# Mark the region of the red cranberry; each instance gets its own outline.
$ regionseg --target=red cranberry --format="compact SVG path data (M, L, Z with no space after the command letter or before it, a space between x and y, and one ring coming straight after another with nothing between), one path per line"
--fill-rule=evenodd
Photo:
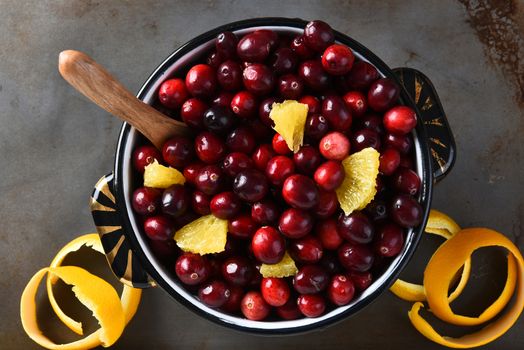
M371 84L375 81L380 78L380 74L374 66L367 62L363 61L359 61L354 63L352 68L347 77L348 82L351 87L358 90L364 90L368 89Z
M419 190L421 185L421 181L417 173L412 170L407 168L401 167L397 171L392 178L392 183L395 189L399 191L413 196L413 195L417 194Z
M254 267L251 264L247 258L241 257L233 257L224 261L222 265L222 276L227 282L237 286L245 286L251 281L253 274Z
M259 265L256 265L254 271L254 275L251 281L250 282L249 287L254 288L259 288L263 277L262 276L259 271L260 267L260 263Z
M319 203L319 192L313 180L303 175L296 174L287 178L283 184L282 195L285 201L291 206L298 209L302 209L306 210L314 208Z
M216 69L218 68L220 64L224 61L224 57L218 53L216 52L211 52L208 56L207 55L206 64L210 66L211 68Z
M248 128L244 127L239 127L231 132L228 136L226 140L226 144L229 149L233 152L241 152L245 154L250 154L256 146L256 141L254 136L252 132Z
M322 63L318 60L309 60L300 64L298 72L300 77L304 81L307 86L316 91L323 91L328 89L331 83L331 80L328 74L323 70Z
M223 91L222 91L213 99L211 103L211 107L213 107L223 109L229 109L230 107L231 102L234 96L234 94L229 92Z
M233 190L237 196L241 199L246 201L252 203L259 201L266 196L269 188L267 179L264 174L256 170L250 169L252 170L244 170L238 173L234 180L233 186Z
M307 24L304 30L304 34L307 46L317 52L321 52L334 42L334 33L331 27L326 23L322 21L318 20L314 20Z
M326 119L322 115L318 114L312 114L307 117L305 126L305 130L304 132L307 137L314 140L318 140L322 138L329 130L329 126Z
M146 166L154 162L153 160L162 161L162 157L160 152L153 146L146 145L148 146L141 146L136 149L133 153L133 163L134 167L138 172L143 173Z
M387 206L385 202L384 201L379 199L376 199L366 206L365 211L369 218L374 221L378 221L387 218L388 214Z
M341 237L351 242L363 244L366 244L372 241L374 234L375 230L371 222L368 217L364 214L360 212L354 212L349 215L341 214L338 219L338 226L337 224L338 231Z
M384 134L384 130L382 122L382 117L376 114L369 114L359 119L359 125L361 128L370 129L374 131L378 134L380 135Z
M242 89L242 69L238 63L232 60L228 60L219 65L217 72L217 80L220 85L224 90L229 91L236 91Z
M310 95L302 96L299 100L300 103L309 105L308 106L308 113L309 115L313 114L317 114L321 112L321 105L319 99L315 97Z
M270 61L270 65L274 72L279 75L293 72L297 66L298 60L297 55L289 48L284 47L275 51L275 52L271 57Z
M319 188L319 201L317 206L313 209L315 214L319 218L327 218L331 216L336 212L339 207L339 204L336 192L332 191L325 191Z
M343 269L339 262L337 257L336 252L330 251L326 251L319 263L320 266L326 270L329 275L340 274L343 270Z
M244 69L243 74L243 79L244 85L247 90L258 96L263 96L269 94L273 90L274 84L274 78L273 73L266 65L256 63L251 65Z
M234 126L235 122L235 118L230 109L221 107L210 107L204 114L203 123L206 129L214 133L219 134L225 134Z
M414 227L419 225L422 221L423 217L423 210L420 204L413 198L408 195L404 194L401 194L394 196L391 202L390 213L392 219L398 224L403 227L408 228Z
M187 89L183 80L178 78L176 79L170 79L163 82L160 87L158 93L159 101L165 106L172 109L176 109L180 107L189 96Z
M333 75L343 75L348 73L351 69L353 65L354 59L353 53L350 48L344 45L334 44L326 48L322 56L322 64L324 69L329 73Z
M253 166L253 162L251 158L244 153L237 152L233 152L226 156L223 161L222 166L224 172L230 177L234 177L240 172L247 169L251 169Z
M172 220L165 216L160 215L147 218L144 223L144 230L146 234L150 239L155 240L166 240L171 239L175 232L174 227L175 226Z
M263 226L256 231L252 239L251 248L256 259L262 263L271 264L276 264L281 260L285 252L285 241L278 231L272 227L268 226Z
M270 97L264 100L263 100L259 107L259 118L265 125L269 127L273 127L274 126L274 122L273 121L270 117L270 113L272 109L273 104L279 101L276 97Z
M326 158L332 160L336 160L341 161L346 158L349 154L350 148L350 143L346 136L339 132L335 131L327 134L320 140L319 147L320 153Z
M241 310L243 314L247 319L251 320L260 321L266 318L270 312L270 308L263 298L260 292L255 291L251 291L246 293L241 302Z
M374 82L370 87L368 93L368 102L370 107L374 110L378 112L382 112L393 106L398 99L399 98L400 90L397 84L392 80L388 78L383 78Z
M236 51L237 47L238 39L234 33L228 31L220 33L216 38L215 41L215 47L218 54L226 59L233 59L236 55Z
M279 229L282 234L289 238L294 239L302 238L303 237L310 233L313 227L313 220L311 216L308 212L298 209L290 208L283 212L279 220Z
M374 248L375 252L381 256L386 257L393 257L398 255L401 251L404 245L404 233L402 228L395 224L391 223L387 223L380 227L377 232L377 237L374 243Z
M366 245L362 245L349 243L344 243L338 250L338 255L339 261L344 268L351 271L364 272L370 269L373 265L374 260L374 256L372 252Z
M345 172L343 167L341 163L337 161L329 160L318 167L314 174L314 178L319 187L327 191L331 191L337 189L342 183L345 177Z
M185 186L181 185L173 185L163 191L161 202L162 202L162 212L171 216L176 217L180 216L185 213L189 206L191 201L190 194L188 190Z
M254 116L258 109L256 98L253 94L248 91L239 91L233 98L231 102L231 108L236 115L242 118L248 118Z
M197 97L209 97L213 95L216 89L217 84L214 70L208 65L204 64L197 64L190 69L187 74L185 82L187 89L192 96Z
M277 79L277 85L280 96L286 99L297 100L302 94L304 88L302 80L297 76L293 74L287 74L282 76Z
M270 38L266 35L254 33L246 34L238 43L237 48L237 53L241 60L249 62L263 62L268 56L270 52L271 46Z
M160 207L161 192L155 189L146 187L140 187L134 191L132 199L132 205L135 212L141 215L150 215L155 213Z
M209 107L201 100L196 98L190 98L183 103L181 110L181 118L188 126L200 129L204 128L203 121L204 114Z
M313 174L322 161L322 158L317 148L315 147L306 145L301 147L298 152L294 153L293 159L295 164L298 171L307 175Z
M198 292L199 299L205 304L210 307L214 308L218 308L225 304L229 298L231 293L228 287L224 282L217 280L206 283L200 288Z
M275 223L278 219L280 213L279 209L275 203L269 200L265 199L260 202L254 203L251 208L251 217L253 221L257 224L262 225L270 225Z
M392 148L386 148L380 156L380 162L379 169L382 174L388 176L394 173L398 167L400 163L400 154L396 149Z
M194 151L193 146L191 140L185 137L179 136L175 136L165 142L162 149L162 153L164 161L170 166L176 168L180 168L187 164L191 160L194 155Z
M380 138L378 134L374 130L368 129L362 129L355 132L352 136L352 141L351 145L354 152L358 152L366 148L371 147L377 150L380 150L381 144Z
M246 214L241 214L228 222L228 234L229 234L236 238L243 239L247 239L252 237L256 230L257 226L255 222L250 215Z
M343 98L346 105L354 116L359 117L363 116L367 109L367 103L366 98L361 92L357 91L351 91L346 93Z
M409 107L405 106L396 106L387 111L384 115L384 125L387 131L393 134L402 135L409 133L415 127L417 123L416 114L414 110Z
M316 238L310 235L304 237L297 240L292 241L290 247L290 251L292 255L295 260L300 263L317 263L322 257L323 253L323 249L320 241ZM313 224L311 222L311 230Z
M412 158L408 155L402 155L400 160L399 167L405 167L403 168L413 169L414 167L414 163Z
M321 267L317 265L306 265L301 267L293 279L293 286L296 291L301 294L312 294L320 292L324 290L327 286L329 282L329 276L327 272Z
M290 297L287 302L283 305L279 307L276 308L276 311L279 316L280 317L285 320L292 320L300 318L302 314L298 308L297 299L292 297Z
M253 154L252 157L253 160L256 168L260 170L265 171L269 160L275 156L275 152L273 150L272 146L268 144L263 144L256 149Z
M180 250L176 244L175 240L167 240L163 241L155 240L150 240L148 243L155 256L159 258L160 261L166 265L170 266L170 265L174 264L175 260L179 254Z
M330 126L335 130L342 132L346 132L350 128L352 123L352 119L350 111L347 107L343 99L336 95L332 95L325 98L322 104L322 114L328 121Z
M269 305L277 307L282 306L289 300L291 292L287 283L284 279L278 278L263 278L260 286L260 290L263 298Z
M191 202L191 204L193 211L200 215L207 215L211 213L210 206L210 204L211 200L209 196L204 193L200 191L194 191L192 195Z
M199 284L203 282L209 277L210 273L210 267L208 262L206 258L200 255L191 253L184 253L177 259L175 267L175 271L177 276L184 284L189 285L195 285Z
M277 33L275 31L267 29L258 29L253 32L253 33L259 35L264 36L268 41L270 47L270 51L276 49L279 43L279 37Z
M238 198L231 192L222 192L222 193L215 195L211 201L210 204L211 213L216 217L221 219L228 220L232 218L237 215L240 209L242 204Z
M244 288L235 286L231 286L229 289L230 291L230 295L228 299L225 304L222 305L221 310L222 310L229 313L235 313L239 311L241 302L244 296Z
M278 133L276 133L273 138L272 141L273 150L277 153L281 155L285 155L291 153L291 151L288 146L284 138Z
M336 305L340 306L348 304L353 298L355 293L355 287L353 281L345 275L334 275L331 280L328 289L328 296L331 302Z
M295 170L295 166L292 160L285 156L276 156L269 160L266 169L266 175L270 183L276 186L282 185L285 179L289 176L293 174Z
M352 280L357 291L361 292L368 288L371 284L373 280L373 275L369 272L360 272L350 271L348 275L351 279Z
M304 60L304 59L308 59L312 57L314 54L313 50L308 46L307 46L305 38L303 35L301 35L296 37L291 41L290 47L295 54L300 58Z
M219 162L225 155L226 149L224 142L216 135L210 132L205 131L197 135L195 139L195 147L196 153L199 159L203 161L204 163L211 164Z
M411 149L412 145L412 140L410 136L408 135L403 135L387 134L384 142L387 147L392 147L396 149L402 154L408 154Z
M330 250L335 250L343 243L343 239L338 232L336 220L331 218L323 221L318 222L316 228L316 235L319 239L323 247L324 248Z
M299 295L297 303L298 303L298 307L300 311L304 316L309 317L317 317L323 314L326 306L324 298L318 294L308 294L306 295Z
M208 195L213 195L219 192L222 186L223 182L223 174L220 168L214 165L209 165L202 168L199 173L195 181L195 187L200 191Z

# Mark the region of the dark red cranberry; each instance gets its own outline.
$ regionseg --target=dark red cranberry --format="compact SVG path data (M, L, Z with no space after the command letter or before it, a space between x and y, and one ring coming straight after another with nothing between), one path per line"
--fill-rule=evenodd
M331 81L330 77L327 72L323 70L322 63L318 60L309 60L300 64L298 71L300 77L304 81L307 86L316 91L325 91L330 87Z
M284 138L278 133L276 133L273 138L272 141L273 150L277 153L281 155L285 155L291 153L291 151L288 146Z
M234 96L233 93L222 91L213 99L211 103L211 107L219 108L224 109L229 109L230 107L231 101Z
M259 265L256 265L254 271L254 275L250 283L249 282L249 287L254 288L259 288L263 277L262 276L259 271L260 267L260 263Z
M260 170L265 171L269 160L275 156L275 153L271 145L267 144L263 144L257 148L254 152L252 156L252 158L254 162L256 168Z
M197 64L191 68L188 72L186 76L185 82L187 89L192 96L196 97L209 97L213 95L216 89L217 84L214 70L210 66L206 64Z
M271 225L277 222L279 217L280 211L276 204L274 202L267 199L262 200L262 201L254 203L251 208L251 217L256 224L261 225Z
M356 211L348 215L341 214L338 219L338 226L337 224L338 231L341 237L351 242L355 243L366 244L372 241L374 234L375 230L373 225L369 219L366 215L360 212Z
M146 166L154 162L153 160L162 161L162 156L160 152L153 146L145 145L147 146L141 146L135 149L133 153L133 163L134 167L138 172L143 173Z
M318 98L315 97L310 95L302 96L299 100L300 103L308 105L308 115L317 114L321 112L321 104Z
M244 61L251 62L263 62L268 56L270 52L271 48L271 39L266 35L258 33L251 33L246 35L238 42L237 49L237 53L240 58Z
M375 252L381 256L386 257L393 257L398 255L401 251L404 245L404 234L403 229L399 226L392 223L388 223L383 225L379 228L377 232L377 236L374 242L374 248Z
M319 188L319 201L317 206L313 210L317 218L327 218L331 216L336 212L339 207L339 204L336 192L332 191L325 191Z
M273 104L279 101L276 97L270 97L262 101L259 107L259 114L258 114L260 119L265 125L269 127L273 127L274 126L274 122L273 121L270 117L270 113L272 109Z
M302 94L304 88L302 80L297 76L293 74L287 74L278 78L276 83L280 96L286 99L297 100Z
M359 272L351 271L347 274L351 279L352 280L357 291L361 292L368 288L371 284L373 280L373 275L369 272Z
M338 251L338 255L339 261L344 268L351 271L364 272L370 269L373 265L374 260L374 256L372 252L367 245L354 244L350 243L346 243L339 247Z
M191 198L191 204L193 211L200 215L207 215L211 213L210 208L210 202L211 200L209 196L204 193L200 191L194 191Z
M137 214L144 215L149 215L153 214L160 208L161 192L156 189L147 187L140 187L134 191L132 199L132 205L134 210Z
M210 307L214 308L218 308L226 303L231 293L228 286L224 282L217 280L206 283L200 288L198 292L199 299L205 304Z
M211 212L215 217L226 220L230 219L237 215L240 209L242 204L238 198L231 192L223 192L214 196L210 202L210 206Z
M168 266L174 265L176 259L180 252L180 250L177 245L175 241L170 239L170 240L161 241L157 240L151 240L148 242L151 249L155 256L163 263Z
M360 90L367 90L371 84L380 78L380 74L374 66L367 62L363 61L359 61L354 63L352 68L347 77L347 81L350 86L355 89Z
M276 264L281 260L285 252L285 241L281 234L275 228L268 226L263 226L256 231L252 239L251 247L253 254L258 261L267 264Z
M187 210L185 213L177 217L174 217L174 221L176 228L180 228L199 218L201 216L190 210Z
M316 235L320 241L323 248L330 250L335 250L343 243L343 239L338 232L336 219L331 218L326 220L318 222L316 226Z
M180 216L185 213L190 205L191 201L190 194L188 190L185 186L181 185L173 185L163 191L161 202L162 202L162 212L171 216L176 217Z
M299 270L293 279L293 284L294 288L298 293L303 294L312 294L320 292L324 290L327 286L329 282L329 276L327 272L321 267L317 265L306 265L299 269Z
M352 118L351 113L344 101L341 97L334 95L325 98L322 104L322 115L327 119L330 126L335 130L342 132L346 132L351 126L352 122Z
M345 275L341 274L332 277L328 289L328 297L332 303L338 306L346 305L353 299L355 292L355 287L353 282L350 278Z
M226 303L221 306L221 310L222 310L229 313L237 313L240 309L240 305L242 300L244 296L244 288L236 286L231 286L229 287L230 293L230 295Z
M222 276L227 282L237 286L245 286L251 281L253 274L254 267L247 258L241 257L231 257L224 261L222 265Z
M403 135L387 134L384 142L387 147L392 147L396 149L402 154L408 154L411 149L412 145L412 140L410 136L408 135Z
M278 227L281 233L287 237L292 239L296 239L301 238L305 236L310 233L313 227L313 219L311 215L307 212L303 210L293 208L289 208L281 214L279 221L279 225Z
M237 174L234 180L233 186L233 190L237 196L246 201L252 203L259 201L266 196L269 188L267 179L264 174L256 170L252 169L250 170L244 170Z
M334 44L326 48L322 56L322 63L323 67L329 74L336 75L344 75L348 73L351 69L353 65L355 59L353 53L350 48L344 45Z
M322 138L329 130L329 126L327 121L322 115L318 114L312 114L307 116L305 127L305 136L309 138L314 140L318 140Z
M242 214L228 221L228 234L232 235L233 237L243 239L247 239L251 238L257 229L257 225L250 215L246 214Z
M277 48L279 43L279 37L277 33L275 31L267 29L257 29L252 33L266 37L268 41L270 46L270 50L273 50Z
M217 52L225 59L231 59L236 56L236 52L238 41L238 39L234 33L228 31L220 33L216 38L215 41L215 47Z
M370 129L376 132L377 134L382 135L384 134L384 130L382 122L382 117L376 114L369 114L362 117L359 121L359 125L361 128Z
M409 228L417 226L422 222L423 214L423 210L420 204L412 197L408 195L404 194L400 194L393 197L391 202L390 211L390 215L393 220L402 227Z
M295 166L293 160L285 156L276 156L269 160L266 169L266 175L270 183L276 186L282 185L285 179L289 176L293 174L295 170Z
M160 102L165 106L172 109L176 109L180 107L189 96L188 92L185 85L184 80L176 78L167 80L162 83L159 89L158 96Z
M183 168L183 175L186 180L188 184L194 185L195 183L196 177L198 176L198 172L205 166L205 164L199 161L190 164Z
M317 148L315 147L306 145L301 147L298 152L294 153L293 160L298 171L304 174L309 175L313 174L318 167L322 163L322 158Z
M343 272L343 269L338 260L337 256L336 251L325 251L322 258L319 263L320 266L325 269L328 274L331 275L337 274Z
M283 305L279 307L276 308L276 313L277 311L278 316L285 320L294 320L300 318L302 315L298 307L297 300L296 298L290 297L287 302Z
M273 136L274 132L274 130L266 125L258 118L252 118L245 120L245 123L249 128L255 137L258 142L265 142Z
M311 58L314 54L314 52L306 43L305 37L303 35L299 35L293 39L290 45L290 47L292 50L298 57L302 59L302 60Z
M378 112L383 112L393 106L398 99L400 92L398 85L392 80L388 78L381 78L373 83L370 87L368 93L368 103L370 107L374 110Z
M374 130L368 129L362 129L355 132L352 136L351 145L353 152L358 152L366 148L371 147L377 150L380 150L381 144L380 138L378 134Z
M235 118L233 114L229 108L217 107L211 107L204 113L204 117L203 122L205 128L210 131L217 134L224 134L231 130L235 123Z
M231 132L228 136L226 140L226 144L231 152L241 152L245 154L250 154L256 146L256 141L254 136L252 132L248 128L244 127L239 127Z
M175 271L177 276L184 284L189 285L195 285L199 284L203 282L209 277L210 273L210 267L208 262L206 258L200 255L191 253L184 253L176 260Z
M253 94L248 91L239 91L233 98L231 102L231 110L238 116L242 118L249 118L255 115L258 109L256 98Z
M197 135L195 139L195 148L197 157L205 163L209 164L213 164L219 162L225 156L226 152L226 147L223 141L216 135L210 132L205 131Z
M343 98L346 105L349 109L354 117L359 117L363 116L367 109L367 104L366 97L361 92L357 91L351 91L346 93Z
M167 240L172 238L175 232L174 227L175 226L172 220L167 217L162 215L156 216L147 218L144 223L144 230L146 234L150 239L155 240Z
M263 278L260 286L260 290L263 297L267 304L277 307L282 306L289 300L291 292L287 283L284 279L278 278Z
M289 48L284 47L277 50L273 54L270 59L270 66L277 75L279 75L293 72L297 66L298 60L297 55Z
M264 300L260 292L255 291L251 291L246 293L241 302L241 310L243 314L247 319L256 321L260 321L264 319L268 316L270 311L270 307Z
M399 191L413 196L413 195L417 194L419 190L421 185L421 181L417 173L412 170L407 168L401 167L397 171L392 177L392 183L395 189Z
M297 262L302 263L309 263L311 264L316 263L322 258L323 252L323 248L321 243L316 237L309 235L304 237L297 240L292 241L290 245L290 252L293 257ZM311 229L313 225L311 222Z
M342 161L349 155L350 149L350 143L346 136L340 132L336 131L329 133L322 138L319 143L319 149L321 154L326 158L332 160Z
M216 69L218 68L220 64L224 61L224 57L218 53L216 52L211 52L208 56L207 55L206 64L210 66L211 68Z
M413 169L414 167L414 163L412 157L408 155L402 155L401 158L399 165L399 167L405 167L403 168Z
M204 114L208 107L205 102L199 99L195 98L190 98L183 103L181 110L181 118L188 126L200 129L204 127L203 120Z
M251 65L244 69L243 74L243 83L247 90L258 96L263 96L269 94L273 90L274 86L274 79L273 72L266 66L262 64L257 63Z
M305 295L300 295L297 301L299 310L304 316L313 318L322 315L324 312L326 307L324 298L319 294L307 294Z
M318 186L326 191L331 191L337 189L342 183L345 177L345 172L342 164L338 161L329 160L318 167L314 174L314 178Z
M392 148L386 148L380 156L380 162L379 169L382 174L388 176L394 173L398 167L400 163L400 154L396 149Z
M193 145L190 139L185 137L179 136L175 136L165 142L162 149L162 153L164 161L170 166L176 168L180 168L187 164L194 156L194 150Z
M200 191L208 195L213 195L219 192L222 187L223 183L223 174L221 170L218 166L212 165L207 165L200 170L198 175L195 181L195 187Z
M319 192L313 180L303 175L296 174L287 178L284 182L282 190L282 195L285 201L291 206L298 209L308 210L313 208L319 203Z
M379 174L376 179L376 189L377 193L381 193L385 191L386 189L385 182L383 176L380 174Z
M396 106L387 111L384 115L384 126L388 132L394 134L399 135L403 135L409 133L416 126L417 122L416 114L414 110L409 107L405 106Z
M387 206L385 202L384 201L379 199L376 199L366 206L365 211L367 215L371 220L376 221L382 220L386 218L387 218L388 214Z
M223 161L222 166L224 172L229 176L234 178L238 173L244 170L253 168L253 162L251 158L244 153L237 152L233 152L226 156Z
M334 33L332 28L326 23L322 21L318 20L314 20L307 24L304 30L304 34L307 45L312 49L317 52L321 52L324 50L334 42Z
M220 85L224 90L231 91L236 91L242 89L242 69L240 65L236 62L231 60L227 60L220 65L217 70L217 80Z

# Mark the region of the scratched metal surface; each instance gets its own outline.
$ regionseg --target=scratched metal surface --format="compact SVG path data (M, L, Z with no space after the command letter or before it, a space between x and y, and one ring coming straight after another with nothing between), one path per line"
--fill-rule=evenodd
M19 297L24 285L35 271L49 263L55 253L63 244L79 234L94 231L87 203L92 187L101 176L111 170L120 123L107 115L70 88L59 76L56 67L58 51L70 48L86 51L106 66L132 90L136 91L154 67L176 47L199 33L229 21L258 16L282 16L322 19L366 45L392 67L405 66L417 68L431 78L438 91L456 137L458 158L452 173L435 188L434 207L451 214L462 226L488 226L503 232L523 249L522 224L524 217L524 66L524 2L516 1L439 1L265 1L262 7L255 1L129 1L115 2L79 1L17 1L1 0L0 5L0 245L0 349L23 349L38 348L24 335L19 318ZM283 348L332 348L345 346L357 349L439 349L412 329L407 317L408 304L387 293L356 316L322 331L294 337L257 337L230 331L203 320L173 301L161 289L146 290L138 313L114 348L142 348L149 344L157 349L190 347L226 349L235 346L252 349ZM494 252L475 256L475 268L467 294L474 301L458 303L456 310L473 314L494 297L504 279L504 258ZM489 345L486 349L524 349L524 316L504 337ZM51 315L45 299L38 298L42 311L39 318L56 340L73 340ZM437 243L436 239L423 243L407 275L420 278L420 267ZM77 259L103 270L104 260L85 252ZM439 328L455 336L464 334L464 330L437 324ZM87 316L76 304L68 302L74 313ZM88 323L88 331L96 325Z

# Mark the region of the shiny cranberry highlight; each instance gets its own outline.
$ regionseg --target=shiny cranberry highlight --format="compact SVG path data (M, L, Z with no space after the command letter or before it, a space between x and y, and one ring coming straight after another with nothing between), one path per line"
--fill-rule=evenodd
M251 247L253 254L258 261L267 264L276 264L281 260L285 252L285 241L284 239L277 230L269 226L264 226L256 231L252 239Z
M302 209L306 210L314 208L318 204L319 198L319 192L313 180L303 175L296 174L287 178L284 182L282 190L282 195L285 201L291 206L298 209Z

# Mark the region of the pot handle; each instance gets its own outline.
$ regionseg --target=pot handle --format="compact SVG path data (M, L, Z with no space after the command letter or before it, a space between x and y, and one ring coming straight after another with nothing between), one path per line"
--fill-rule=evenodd
M393 69L399 80L412 98L418 109L426 130L428 139L428 145L433 163L433 175L436 182L444 178L450 171L454 164L456 156L456 148L454 138L448 123L445 113L435 89L429 78L419 71L411 68L402 67Z
M111 173L102 177L95 186L90 201L90 209L108 262L113 272L122 283L135 288L147 288L155 286L155 283L142 267L138 259L132 250L125 233L116 203L114 192L114 175Z

